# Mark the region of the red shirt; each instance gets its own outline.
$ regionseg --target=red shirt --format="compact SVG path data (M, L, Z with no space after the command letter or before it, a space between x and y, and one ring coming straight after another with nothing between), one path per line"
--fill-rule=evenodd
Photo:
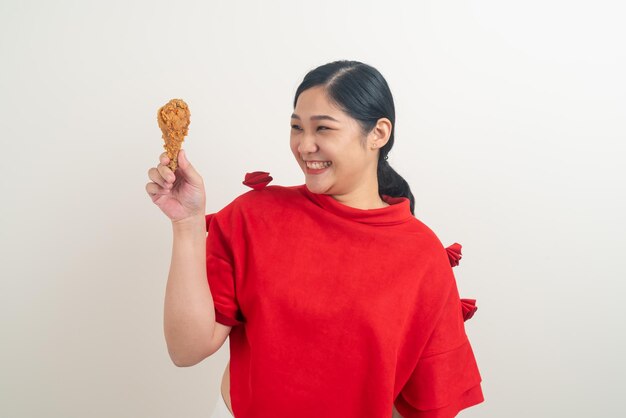
M431 230L411 214L409 198L382 196L390 206L367 210L354 208L338 202L330 195L312 193L304 184L296 186L263 186L240 195L218 212L206 215L207 232L207 276L214 302L216 321L233 327L230 334L230 394L234 418L391 418L393 402L404 418L453 418L460 410L482 402L481 377L463 323L475 310L468 299L461 301L451 266L456 264L451 247L445 248Z

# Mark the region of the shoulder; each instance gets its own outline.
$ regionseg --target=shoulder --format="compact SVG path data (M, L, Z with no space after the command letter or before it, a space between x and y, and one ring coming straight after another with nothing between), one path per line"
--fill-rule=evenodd
M275 185L268 185L261 189L251 190L245 192L237 196L229 205L232 212L237 213L241 213L249 215L258 214L267 214L279 211L284 211L295 202L298 201L299 194L294 187Z
M238 196L233 200L233 203L240 206L248 206L262 204L266 202L291 201L299 195L299 194L294 186L269 185L259 189L246 191Z
M420 264L424 265L431 276L438 276L442 277L445 283L450 284L450 275L452 265L456 262L460 255L458 254L460 245L456 243L446 246L435 231L428 225L420 219L416 218L410 224L411 231L406 234L409 241L414 245L413 251L420 260Z
M268 172L262 171L247 172L242 183L252 189L239 194L220 210L215 213L206 215L208 220L214 217L221 219L241 215L251 215L257 213L267 213L278 208L283 208L296 201L300 194L297 186L268 185L273 179Z
M415 239L418 240L422 249L431 252L445 252L445 248L437 233L428 225L418 218L415 218L408 223L410 230L409 234Z

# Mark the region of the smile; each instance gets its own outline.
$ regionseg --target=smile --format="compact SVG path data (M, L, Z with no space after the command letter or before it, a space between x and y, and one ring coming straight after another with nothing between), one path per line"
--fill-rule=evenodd
M322 169L327 167L331 165L333 163L329 161L323 162L311 162L307 161L306 164L307 168L314 169Z

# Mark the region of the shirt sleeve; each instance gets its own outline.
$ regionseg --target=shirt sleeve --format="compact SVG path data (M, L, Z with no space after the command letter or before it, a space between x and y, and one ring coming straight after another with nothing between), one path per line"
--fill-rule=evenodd
M221 216L225 216L227 212L223 210L216 213L205 215L206 227L208 233L206 241L206 262L207 278L214 304L216 322L229 326L236 326L245 323L237 299L235 277L234 258L232 248L229 242L228 235L222 223Z
M465 332L461 303L455 279L453 280L441 313L415 368L395 401L395 405L399 413L405 418L449 418L456 417L459 411L484 401L480 383L482 380L471 345Z

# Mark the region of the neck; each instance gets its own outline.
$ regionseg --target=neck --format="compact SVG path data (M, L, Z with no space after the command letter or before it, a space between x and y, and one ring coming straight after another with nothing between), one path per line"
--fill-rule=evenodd
M365 185L346 193L340 194L336 194L330 195L337 201L345 205L359 209L375 209L390 206L378 195L378 185L377 181L370 185Z

